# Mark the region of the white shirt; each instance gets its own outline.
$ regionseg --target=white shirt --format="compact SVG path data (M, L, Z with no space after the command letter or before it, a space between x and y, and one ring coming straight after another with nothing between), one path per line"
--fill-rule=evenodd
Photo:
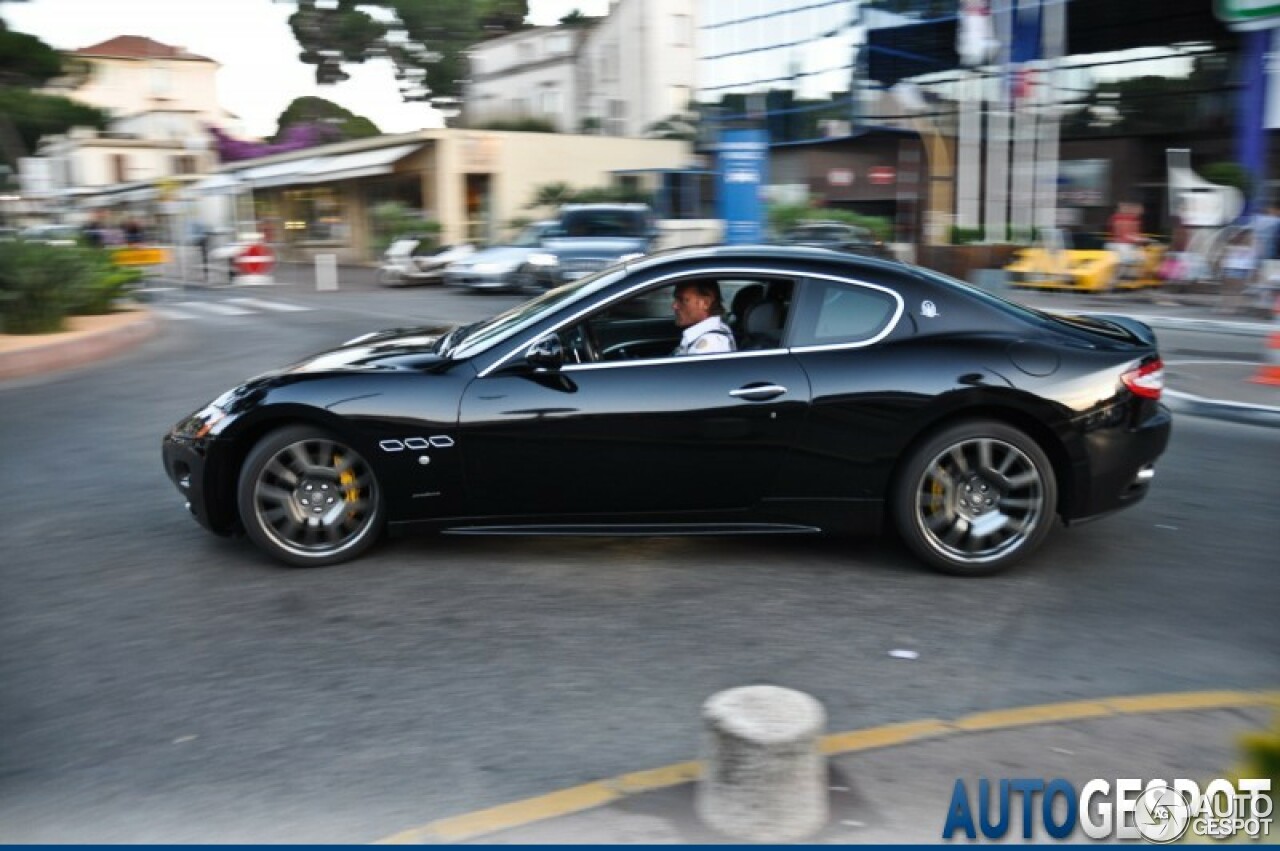
M697 355L736 351L736 345L731 331L720 316L712 316L684 329L679 347L673 353L678 356L687 355Z

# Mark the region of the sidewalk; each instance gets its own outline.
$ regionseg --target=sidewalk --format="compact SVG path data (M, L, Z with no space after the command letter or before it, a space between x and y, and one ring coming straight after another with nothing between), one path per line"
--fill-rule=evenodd
M953 721L929 720L825 736L821 743L828 756L830 814L825 828L808 843L940 843L956 779L964 779L975 811L978 779L1065 779L1077 790L1093 778L1192 779L1203 787L1211 779L1230 775L1240 762L1238 735L1265 727L1280 704L1280 692L1217 692L1144 696L1058 704L971 715ZM694 810L699 764L685 763L605 780L498 807L438 820L380 840L392 844L476 843L481 844L741 844L702 825ZM1010 840L1021 841L1021 806L1011 806ZM1039 800L1032 815L1039 826ZM1046 840L1041 827L1034 839Z

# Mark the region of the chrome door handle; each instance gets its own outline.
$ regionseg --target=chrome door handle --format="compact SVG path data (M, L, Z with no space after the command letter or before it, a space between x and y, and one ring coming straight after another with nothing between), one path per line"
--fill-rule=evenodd
M779 397L787 392L787 387L775 384L752 384L730 391L729 396L752 401L763 401Z

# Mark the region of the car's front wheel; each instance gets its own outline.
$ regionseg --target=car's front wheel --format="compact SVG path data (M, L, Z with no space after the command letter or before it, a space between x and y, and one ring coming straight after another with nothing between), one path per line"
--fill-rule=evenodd
M1057 485L1052 465L1041 447L1025 433L1001 422L975 419L945 428L919 446L901 470L894 489L892 511L899 534L914 553L937 570L956 575L986 575L999 572L1033 552L1043 543L1056 521Z
M381 532L385 512L384 499L373 470L357 451L327 432L308 426L290 426L267 434L251 449L242 467L237 493L239 512L249 538L262 549L283 562L295 566L322 566L349 560L363 553L375 542Z

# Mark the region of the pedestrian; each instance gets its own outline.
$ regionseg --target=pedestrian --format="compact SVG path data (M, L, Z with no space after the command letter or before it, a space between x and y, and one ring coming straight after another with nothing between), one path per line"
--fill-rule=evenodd
M133 246L140 245L143 241L143 229L139 222L135 219L129 219L126 223L124 227L125 240L128 245Z
M1224 251L1221 266L1223 280L1220 306L1217 312L1232 312L1237 304L1243 297L1244 292L1252 280L1256 267L1256 259L1253 231L1244 230L1232 238Z
M1141 233L1142 205L1130 202L1119 203L1116 211L1109 219L1109 241L1106 248L1117 255L1117 280L1124 280L1135 276L1141 257L1141 247L1144 240Z

